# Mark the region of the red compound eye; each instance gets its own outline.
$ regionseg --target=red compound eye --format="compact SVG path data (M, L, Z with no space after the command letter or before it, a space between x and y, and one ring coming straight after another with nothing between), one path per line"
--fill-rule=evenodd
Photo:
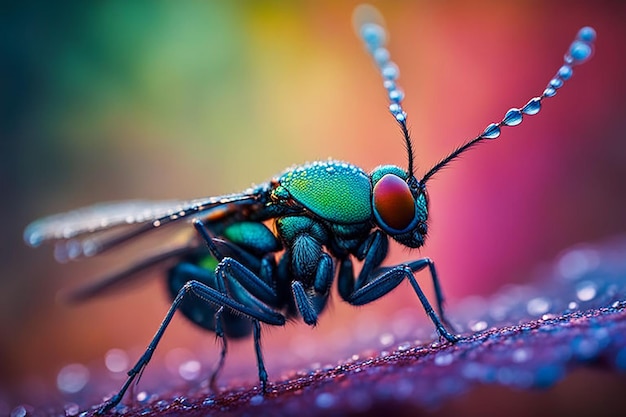
M414 219L415 215L415 201L407 183L398 176L391 174L386 174L378 181L374 187L373 194L373 208L385 225L396 230L404 231Z

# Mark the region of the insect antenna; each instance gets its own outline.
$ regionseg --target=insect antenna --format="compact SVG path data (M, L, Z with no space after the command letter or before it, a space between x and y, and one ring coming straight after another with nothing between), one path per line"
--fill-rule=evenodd
M369 53L373 58L383 78L383 85L387 91L389 102L389 110L399 124L401 128L405 141L408 159L408 167L407 171L410 178L414 177L414 156L413 147L407 124L407 114L403 109L401 104L404 97L404 93L398 86L396 82L399 76L399 68L390 58L390 53L386 48L387 34L382 16L377 9L372 6L364 4L357 7L354 12L353 17L353 23L358 34L363 41Z
M545 98L553 97L556 94L557 90L563 86L564 82L570 79L573 74L573 67L587 61L591 56L593 52L593 43L596 37L596 33L594 29L590 27L583 27L578 32L576 38L571 44L564 56L564 62L552 79L551 79L541 95L531 99L521 108L511 108L505 114L503 119L497 123L490 123L481 134L457 148L428 171L421 180L420 184L424 185L433 175L464 152L485 139L496 139L501 135L501 126L516 126L521 123L524 115L535 115L540 111L542 102Z

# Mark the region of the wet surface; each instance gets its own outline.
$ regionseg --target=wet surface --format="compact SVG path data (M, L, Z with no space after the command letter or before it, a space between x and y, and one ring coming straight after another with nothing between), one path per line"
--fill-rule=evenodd
M463 339L456 343L408 341L394 345L395 335L382 335L379 342L389 348L355 355L337 363L292 373L270 382L268 393L264 397L257 386L228 387L215 394L203 385L158 393L143 391L135 394L136 400L114 408L111 413L129 416L230 415L358 415L377 414L392 406L398 413L443 412L454 403L490 390L497 394L503 388L507 394L493 398L495 407L502 398L510 398L508 406L537 392L547 393L582 371L599 370L613 389L626 386L626 247L626 240L621 239L595 246L580 246L567 251L550 267L539 273L533 285L507 287L488 300L468 299L450 313ZM97 407L70 403L63 409L35 409L24 405L13 408L11 416L42 415L91 415ZM89 373L88 369L69 365L59 375L59 388L69 393L81 389ZM128 359L114 351L108 361L115 369ZM600 403L608 408L620 402L618 397L603 399L600 388ZM588 386L576 400L583 401L592 388ZM186 361L183 370L191 367Z

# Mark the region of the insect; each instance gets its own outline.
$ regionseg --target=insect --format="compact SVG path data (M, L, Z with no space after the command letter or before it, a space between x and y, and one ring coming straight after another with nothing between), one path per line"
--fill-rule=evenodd
M383 266L391 239L409 248L421 248L428 233L429 200L425 185L435 174L475 144L499 137L502 127L519 125L524 117L539 113L544 99L552 97L573 74L573 67L586 61L592 54L595 31L588 27L582 28L566 53L563 64L539 97L532 98L522 107L508 110L501 121L488 125L483 132L454 150L419 178L414 171L414 150L402 104L404 94L397 84L399 71L386 48L386 33L376 12L370 7L360 7L359 33L382 76L389 101L389 110L401 128L407 155L407 168L383 164L369 173L352 164L333 160L320 161L290 168L270 181L236 194L185 201L146 202L134 201L97 205L43 218L30 224L24 232L25 241L33 247L52 240L56 243L56 258L71 260L97 255L165 226L192 224L196 233L182 245L160 251L75 293L76 299L87 299L152 267L173 264L166 272L172 304L145 352L133 367L119 392L102 405L100 412L106 412L118 404L131 384L141 375L175 313L179 311L193 323L216 334L221 345L219 362L211 377L212 388L227 356L228 340L253 336L261 391L266 392L268 380L261 349L261 324L283 326L288 318L298 317L313 327L327 304L333 281L340 297L351 305L364 305L383 297L405 280L409 282L440 337L453 344L459 339L446 319L443 308L444 298L435 265L430 258L411 260L397 265ZM414 275L427 268L434 285L435 298L434 309ZM362 264L357 274L353 266L355 260ZM274 233L267 225L273 221Z

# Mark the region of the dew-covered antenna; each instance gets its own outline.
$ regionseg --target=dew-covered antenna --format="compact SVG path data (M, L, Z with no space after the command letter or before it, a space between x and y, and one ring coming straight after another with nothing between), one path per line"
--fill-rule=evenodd
M579 30L575 39L564 56L564 63L550 81L540 96L532 98L521 108L512 108L507 111L501 121L489 124L482 133L459 147L439 162L427 172L419 182L422 187L434 174L471 147L485 139L495 139L501 135L501 126L516 126L521 123L524 115L534 115L540 111L542 101L546 98L553 97L557 91L573 74L573 67L587 61L593 54L593 44L596 38L596 31L590 27L584 27ZM390 103L389 108L391 113L401 126L406 143L409 161L408 166L409 175L413 176L413 154L412 145L406 122L407 115L402 108L401 103L405 95L396 83L399 73L398 67L390 58L389 51L385 48L386 34L380 13L372 6L362 5L355 10L354 21L360 35L380 70Z
M387 34L384 28L384 22L382 16L378 10L372 6L364 4L357 7L354 12L353 17L353 23L357 32L365 44L368 51L374 59L377 66L383 78L383 84L387 92L390 104L389 110L401 127L404 137L407 150L408 162L408 167L407 171L410 178L414 176L414 158L413 147L407 125L407 113L402 109L401 103L404 97L404 92L398 87L396 82L399 76L399 68L394 62L390 60L390 53L386 48Z

